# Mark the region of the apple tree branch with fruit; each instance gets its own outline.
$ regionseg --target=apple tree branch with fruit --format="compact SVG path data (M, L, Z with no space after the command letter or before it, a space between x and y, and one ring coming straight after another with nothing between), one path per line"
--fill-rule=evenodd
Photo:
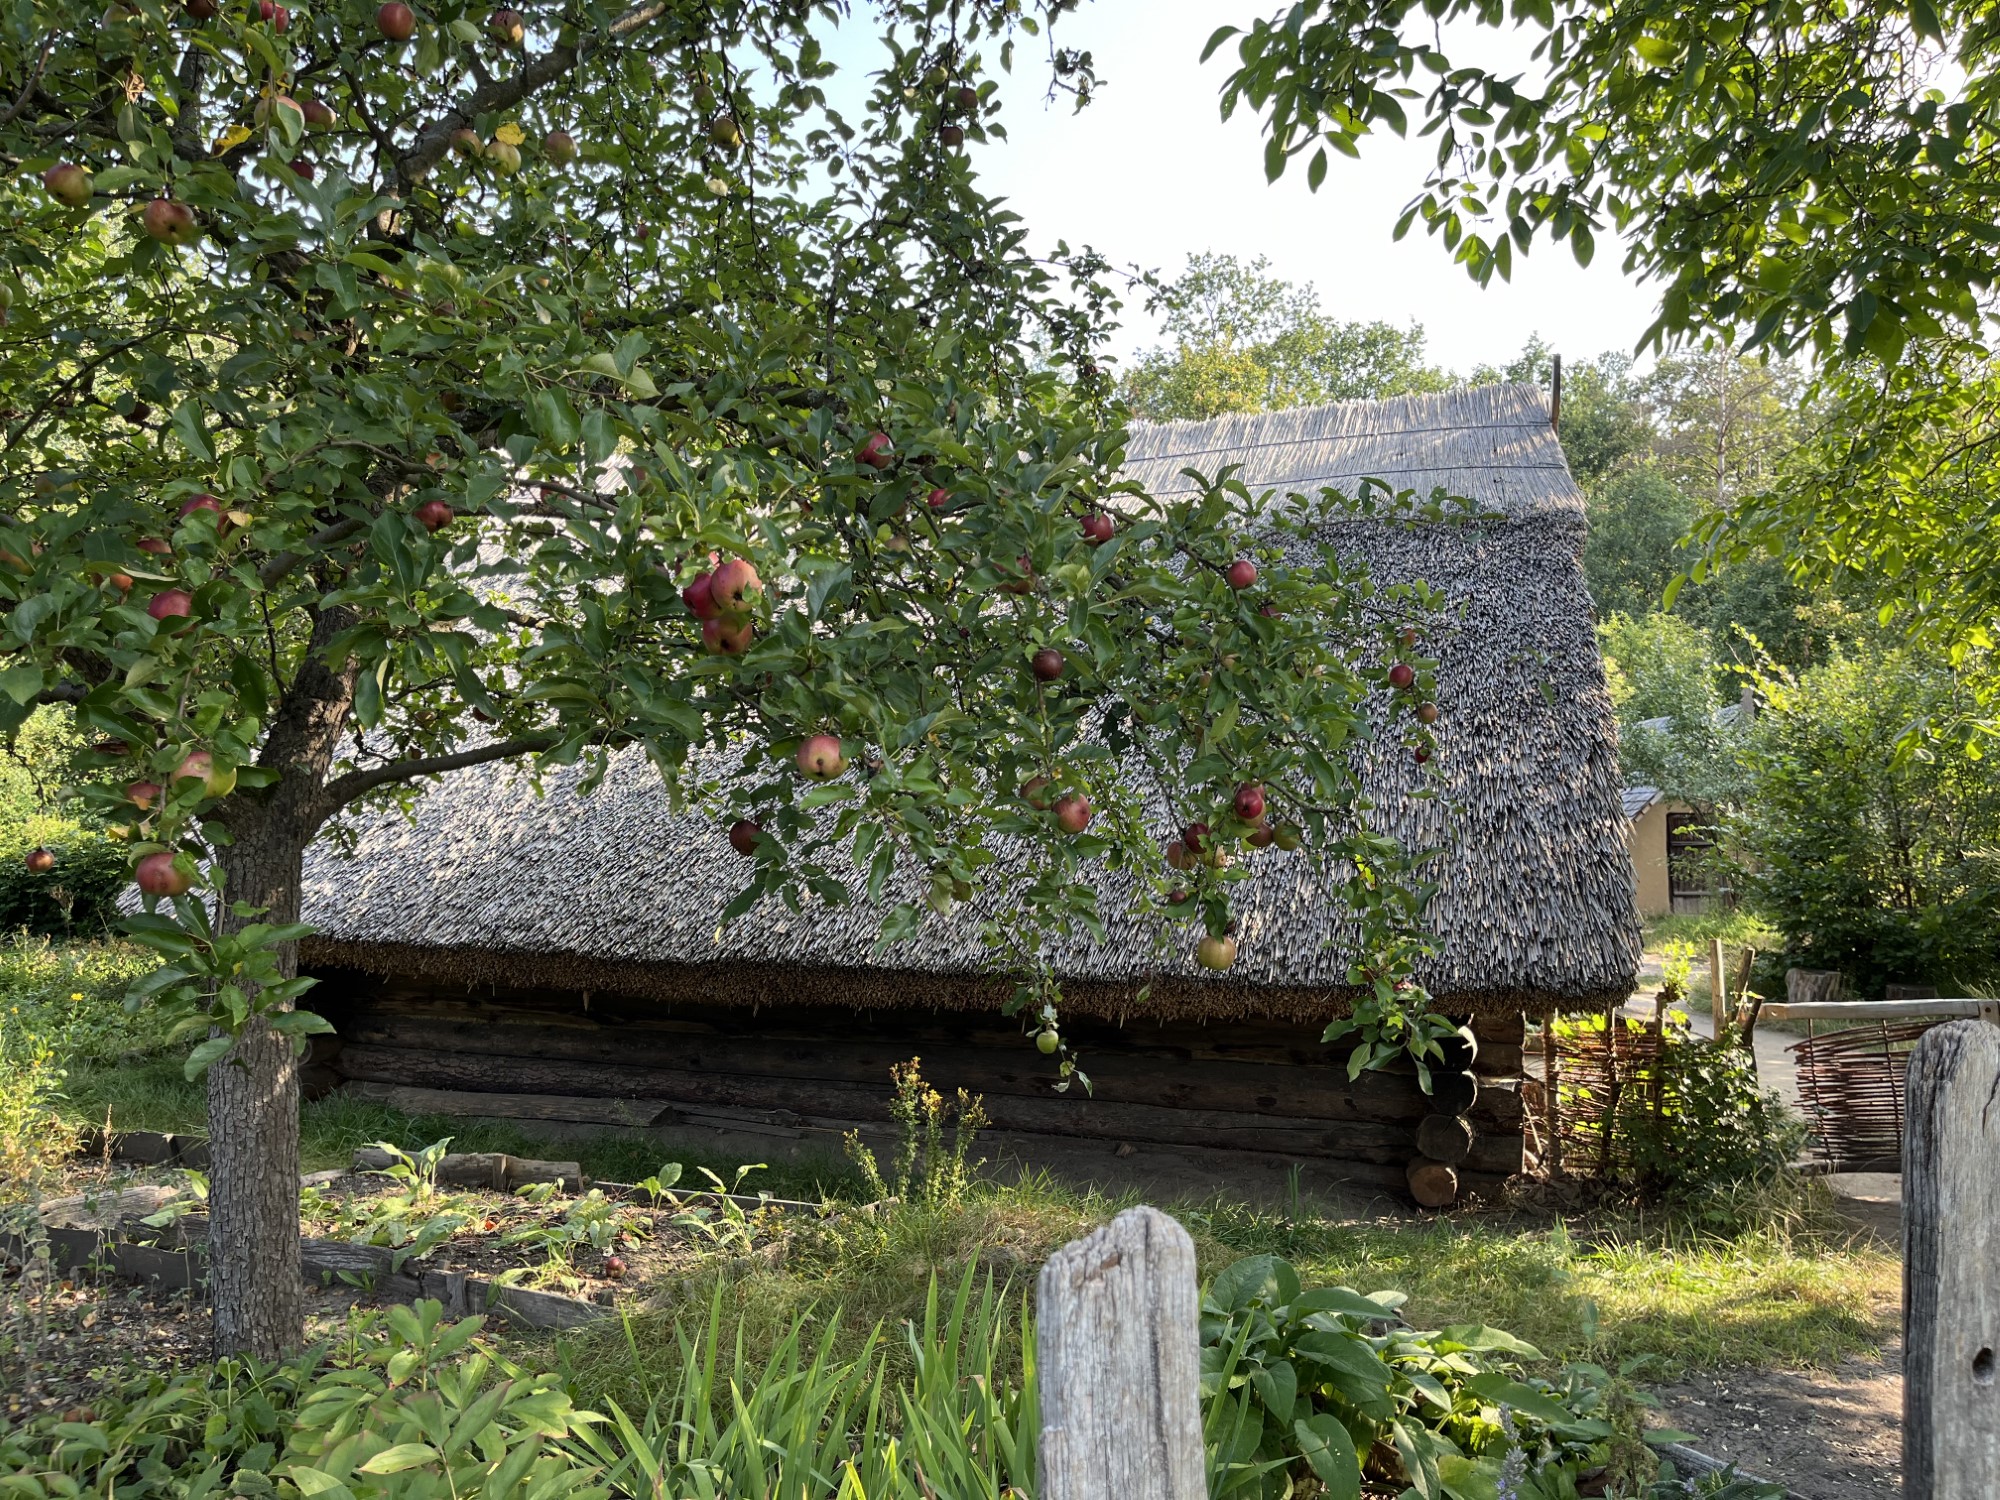
M629 8L243 0L43 0L0 32L0 211L16 228L0 245L0 730L45 701L69 705L84 733L76 795L128 839L146 909L132 929L167 959L140 998L186 1007L210 1101L212 1281L219 1346L271 1356L297 1343L297 1048L316 1023L298 1005L303 851L359 799L413 799L426 779L488 761L601 769L627 747L729 825L744 879L732 915L759 903L883 901L885 946L977 890L1005 889L986 934L1030 1029L1068 1071L1046 939L1101 928L1093 872L1123 870L1216 969L1235 961L1228 894L1247 857L1317 860L1362 924L1366 1047L1417 1051L1440 1025L1408 978L1421 947L1422 886L1410 856L1370 828L1356 757L1424 753L1421 588L1382 589L1309 541L1336 502L1291 502L1262 514L1228 473L1164 502L1121 482L1121 422L1091 354L1116 303L1094 256L1030 257L1018 225L978 190L966 153L999 129L987 69L1012 66L1019 0L881 0L882 67L860 105L836 104L820 36L833 7L785 0L664 0ZM1137 770L1178 821L1151 827ZM699 767L721 751L741 773L712 784Z

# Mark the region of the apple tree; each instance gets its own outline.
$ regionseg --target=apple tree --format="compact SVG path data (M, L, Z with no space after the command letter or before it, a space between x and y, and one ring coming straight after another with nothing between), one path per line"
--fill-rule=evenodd
M999 129L993 78L1067 0L879 0L880 67L850 86L822 50L837 7L796 0L538 0L524 8L338 0L291 9L260 0L19 0L0 22L0 284L9 294L0 365L0 730L42 704L68 704L85 734L73 784L128 839L144 907L132 929L168 959L144 995L185 1011L209 1097L212 1279L218 1347L273 1355L299 1339L296 1052L314 1027L297 967L303 851L344 809L483 762L598 767L628 748L729 826L737 853L735 904L879 901L888 944L979 887L1008 887L989 935L1028 1029L1070 1070L1040 936L1099 923L1088 865L1124 867L1213 967L1235 959L1229 892L1249 857L1317 859L1363 917L1364 1049L1421 1048L1437 1027L1411 983L1422 891L1406 854L1370 828L1356 759L1425 746L1422 588L1385 589L1305 541L1330 497L1271 506L1251 531L1249 496L1225 474L1166 504L1120 482L1121 424L1090 351L1115 303L1091 257L1031 258L1018 222L979 193L966 153ZM1145 817L1135 766L1163 790L1175 827ZM1080 90L1088 71L1059 51L1051 75Z

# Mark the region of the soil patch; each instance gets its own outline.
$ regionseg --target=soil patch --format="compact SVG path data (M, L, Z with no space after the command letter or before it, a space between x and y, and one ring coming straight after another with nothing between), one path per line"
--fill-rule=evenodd
M1844 1360L1836 1369L1755 1373L1727 1372L1656 1388L1661 1422L1695 1435L1690 1447L1761 1477L1782 1483L1806 1500L1878 1500L1901 1492L1902 1351L1898 1342L1874 1360Z

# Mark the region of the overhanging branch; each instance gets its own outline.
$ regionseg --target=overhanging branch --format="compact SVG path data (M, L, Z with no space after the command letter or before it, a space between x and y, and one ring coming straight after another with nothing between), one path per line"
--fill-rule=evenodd
M498 741L450 754L406 760L348 773L328 783L320 793L328 815L377 787L552 749L561 739L554 732Z
M447 153L453 131L470 127L481 114L509 110L545 86L573 70L588 55L601 46L620 39L666 13L666 0L646 0L615 18L601 38L584 37L573 45L560 45L533 59L511 76L482 83L467 98L421 130L410 150L395 160L400 195L407 197L414 185Z

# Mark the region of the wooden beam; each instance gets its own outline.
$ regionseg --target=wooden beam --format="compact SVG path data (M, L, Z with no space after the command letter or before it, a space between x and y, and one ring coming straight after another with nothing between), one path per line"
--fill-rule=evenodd
M1810 1019L1861 1021L1933 1017L1963 1019L1989 1019L2000 1023L2000 1001L1964 998L1860 1002L1774 1002L1761 1006L1760 1017L1769 1020Z

